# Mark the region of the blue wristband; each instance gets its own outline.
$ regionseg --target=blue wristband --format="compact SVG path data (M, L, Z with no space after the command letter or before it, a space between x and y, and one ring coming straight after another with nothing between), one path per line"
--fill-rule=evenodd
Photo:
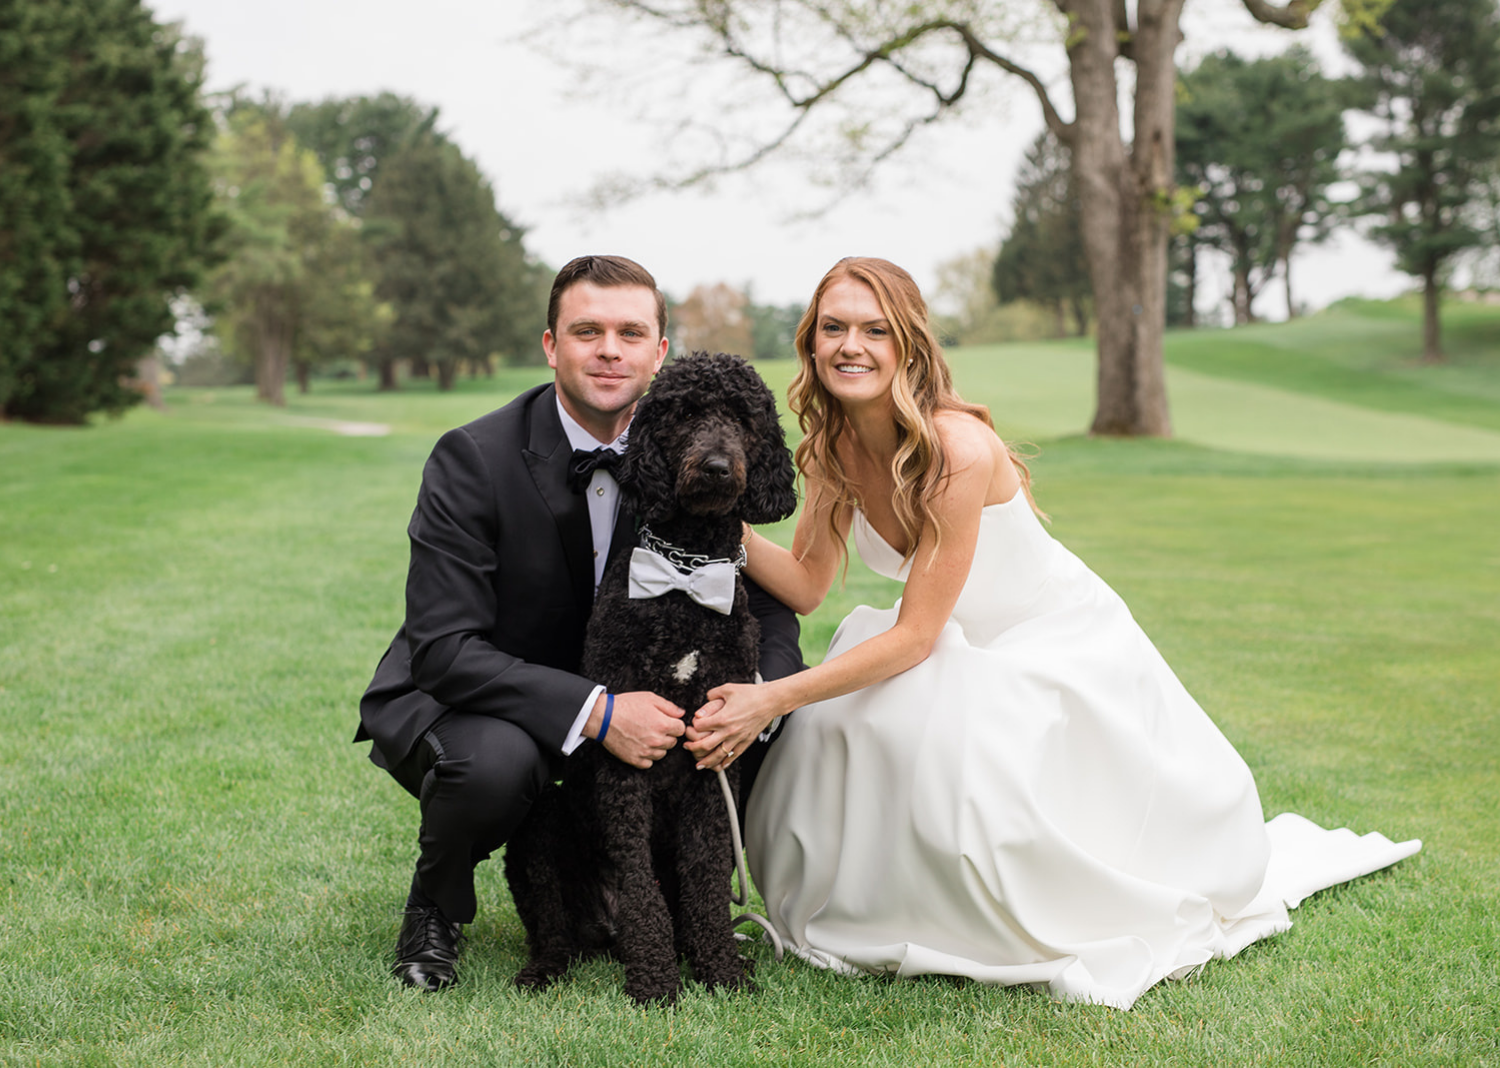
M614 699L614 695L606 693L606 705L600 728L595 740L602 744L609 728L611 719Z

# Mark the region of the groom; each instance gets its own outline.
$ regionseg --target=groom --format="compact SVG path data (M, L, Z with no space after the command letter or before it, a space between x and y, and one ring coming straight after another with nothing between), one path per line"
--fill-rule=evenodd
M420 801L419 853L392 970L405 984L433 992L455 983L459 932L475 915L474 867L510 838L544 785L561 774L564 756L581 744L598 744L633 767L648 768L682 738L685 712L652 692L615 694L607 726L604 688L577 674L588 615L607 558L633 542L633 519L618 510L618 488L609 472L636 406L667 354L665 300L647 270L622 256L583 256L567 264L554 279L542 343L555 380L440 438L427 463L408 533L411 545L405 619L361 700L357 741L374 740L370 758ZM801 668L796 616L747 580L751 605L762 626L761 674L769 680ZM747 798L761 752L742 758L742 797Z

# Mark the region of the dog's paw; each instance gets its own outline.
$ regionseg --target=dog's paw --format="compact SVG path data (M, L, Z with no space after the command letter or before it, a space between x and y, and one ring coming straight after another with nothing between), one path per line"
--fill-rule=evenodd
M675 1006L680 990L680 980L675 976L668 982L659 980L645 981L635 978L628 979L625 988L625 994L641 1006L657 1006L667 1008Z
M737 960L736 967L721 975L700 976L699 981L710 994L720 990L748 994L754 993L757 988L753 978L754 961L742 958Z
M566 970L566 963L559 966L556 962L538 961L530 961L516 976L514 982L517 987L537 991L545 989Z
M712 995L723 991L733 994L751 995L757 992L757 984L750 976L742 976L729 982L717 983L710 982L704 984L706 992Z

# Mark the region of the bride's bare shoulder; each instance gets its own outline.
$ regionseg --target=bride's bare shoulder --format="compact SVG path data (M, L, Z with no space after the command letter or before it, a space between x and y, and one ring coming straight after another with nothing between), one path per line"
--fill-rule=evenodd
M964 467L974 463L993 464L998 452L1004 452L1004 446L993 429L978 418L966 412L955 410L946 410L935 413L934 419L946 458L956 467Z
M966 472L984 484L983 503L987 505L1009 501L1021 484L1020 475L1013 463L1009 449L993 428L975 416L960 410L938 413L936 420L946 459L955 474Z

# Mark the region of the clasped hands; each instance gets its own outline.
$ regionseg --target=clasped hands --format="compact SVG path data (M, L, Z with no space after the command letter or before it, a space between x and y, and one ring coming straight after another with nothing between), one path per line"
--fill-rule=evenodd
M769 691L769 684L729 684L710 689L707 702L695 712L691 725L684 723L685 711L654 693L639 691L615 695L612 714L603 745L616 758L639 769L647 769L685 736L685 747L697 758L699 770L723 769L754 742L775 717L784 713ZM602 722L605 698L601 695L583 733L596 739Z

